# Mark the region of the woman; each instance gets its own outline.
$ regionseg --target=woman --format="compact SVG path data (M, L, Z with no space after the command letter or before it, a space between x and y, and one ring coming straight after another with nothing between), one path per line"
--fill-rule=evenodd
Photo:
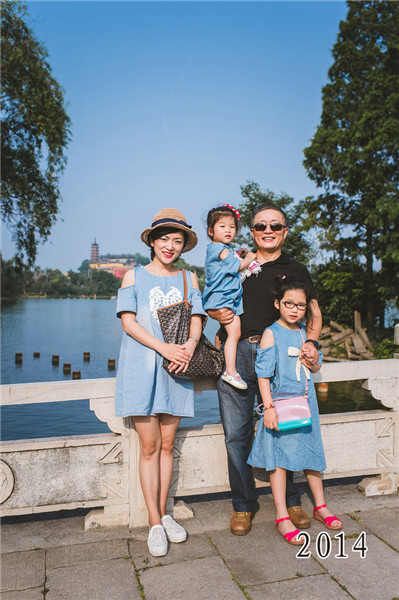
M187 252L197 244L197 237L181 212L175 209L165 208L155 215L152 225L141 233L141 239L151 250L151 262L144 267L136 267L125 274L118 294L117 315L122 320L123 336L117 376L115 414L119 417L132 416L140 441L139 475L149 517L148 549L153 556L164 556L168 550L168 542L184 542L188 533L166 513L166 505L173 467L173 449L176 432L182 416L194 416L193 383L174 376L187 369L202 331L201 315L204 315L197 278L194 273L187 272L188 301L193 305L189 339L184 345L164 343L157 313L158 308L184 300L184 284L183 273L173 265L182 252ZM172 361L168 373L163 367L163 358Z

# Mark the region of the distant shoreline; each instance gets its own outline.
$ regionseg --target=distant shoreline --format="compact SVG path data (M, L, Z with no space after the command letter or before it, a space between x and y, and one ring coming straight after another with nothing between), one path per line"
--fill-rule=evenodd
M84 296L73 295L65 296L51 296L29 295L18 295L20 296L8 297L2 297L1 300L2 302L7 301L14 301L20 299L33 299L50 300L55 299L59 300L64 299L74 299L97 300L105 299L110 300L115 300L117 295L106 295Z

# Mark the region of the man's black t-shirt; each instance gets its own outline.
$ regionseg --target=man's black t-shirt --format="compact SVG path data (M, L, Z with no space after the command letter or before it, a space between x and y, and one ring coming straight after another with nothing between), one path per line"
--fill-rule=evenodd
M244 312L241 316L241 339L246 339L251 336L262 334L264 330L279 318L279 312L274 306L275 293L274 292L274 283L276 275L290 275L304 280L309 283L313 298L316 298L314 287L309 273L306 267L302 264L290 258L283 251L278 259L263 264L261 272L257 275L252 275L243 282L243 308ZM226 335L224 328L222 327L219 332L221 341L225 341Z

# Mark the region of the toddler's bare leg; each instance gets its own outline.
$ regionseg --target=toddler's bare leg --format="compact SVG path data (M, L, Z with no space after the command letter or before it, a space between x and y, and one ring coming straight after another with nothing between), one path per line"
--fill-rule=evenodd
M233 376L237 373L236 366L236 360L237 346L239 339L241 335L241 324L239 316L235 315L233 320L231 324L225 325L227 336L224 348L224 352L226 367L226 374Z

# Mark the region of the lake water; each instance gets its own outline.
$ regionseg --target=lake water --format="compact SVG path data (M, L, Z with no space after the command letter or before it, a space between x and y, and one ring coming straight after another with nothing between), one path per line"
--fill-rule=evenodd
M71 380L71 375L63 375L63 363L71 363L73 371L81 371L82 379L114 377L117 371L108 371L108 359L118 359L121 336L121 322L115 316L116 300L60 299L20 299L12 303L3 302L1 319L2 331L1 350L2 384ZM106 424L99 421L89 409L89 400L26 405L1 408L1 438L5 440L97 433L109 431ZM328 397L319 394L320 414L381 408L380 404L372 398L370 394L361 388L361 382L345 382L329 385ZM196 426L220 422L216 391L207 391L195 396L195 418L182 418L181 426ZM218 324L209 318L205 333L212 341ZM23 362L19 366L15 362L15 353L23 353ZM53 366L51 358L55 354L60 356L59 366ZM90 351L90 362L84 362L82 354ZM40 352L40 358L33 358L33 352Z

